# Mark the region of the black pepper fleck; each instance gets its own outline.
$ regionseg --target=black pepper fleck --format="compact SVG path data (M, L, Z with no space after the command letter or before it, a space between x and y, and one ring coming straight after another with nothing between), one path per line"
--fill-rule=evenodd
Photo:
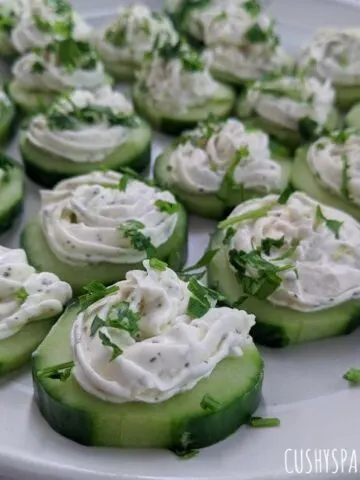
M150 363L152 363L156 361L156 357L152 357L150 360Z
M189 366L189 362L186 362L184 366L186 368L190 367Z

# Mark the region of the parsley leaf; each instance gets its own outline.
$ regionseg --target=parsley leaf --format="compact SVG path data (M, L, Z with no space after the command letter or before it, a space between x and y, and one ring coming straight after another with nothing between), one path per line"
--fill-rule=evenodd
M289 198L293 192L294 191L291 185L290 185L285 188L285 189L280 195L278 199L278 203L281 204L286 204Z
M24 287L21 287L20 289L16 291L14 295L15 295L16 299L21 303L24 303L28 297L29 295L27 291L26 291Z
M108 295L109 295L118 291L119 287L115 285L109 287L105 287L102 283L96 281L92 281L87 285L82 288L87 292L79 297L80 311L83 311L91 305L97 301L103 298Z
M106 319L106 325L110 327L127 331L133 338L138 334L139 328L138 323L141 317L139 312L137 312L131 309L129 302L121 301L113 306L110 310Z
M150 267L156 270L160 271L164 271L167 269L168 265L164 262L156 258L151 258L149 262Z
M219 229L223 229L246 220L255 220L266 216L269 211L273 208L274 204L273 203L266 205L257 209L251 210L244 213L240 215L230 217L227 219L219 223L218 226Z
M259 24L255 23L252 27L249 28L245 34L245 38L251 43L254 44L265 43L268 41L269 37L269 31L263 30Z
M46 69L42 62L40 61L35 61L32 66L31 69L31 73L36 74L43 74Z
M224 301L225 299L223 295L216 291L208 288L201 284L193 277L189 281L187 288L193 295L190 297L187 309L187 313L190 317L195 318L200 318L205 315L212 306L212 302L215 305L218 300Z
M102 345L110 348L113 350L112 355L110 361L111 362L114 360L123 353L122 349L112 342L108 335L100 331L99 330L98 334L101 341Z
M349 194L348 176L349 162L346 154L343 154L341 158L342 158L342 172L341 191L342 195L347 199L349 199L350 193Z
M70 376L75 363L72 361L64 363L42 369L37 372L38 376L55 380L59 380L64 383Z
M240 163L244 158L248 158L250 154L248 146L245 145L240 147L237 151L233 159L224 176L217 195L221 198L226 197L227 198L229 194L229 190L238 190L243 191L244 188L242 184L240 185L235 183L234 174L236 169Z
M221 403L214 399L211 395L207 394L206 393L201 401L200 405L202 409L207 410L211 412L215 412L221 409Z
M253 418L250 419L249 426L250 426L254 428L267 428L276 427L280 426L280 419L276 418L251 417Z
M352 368L351 367L343 376L343 378L353 385L360 385L360 369Z
M59 130L63 131L64 130L77 130L77 123L70 115L59 112L54 109L49 111L47 115L47 123L49 130L54 131Z
M225 245L229 245L231 240L235 235L236 234L236 230L232 227L229 227L226 231L226 233L222 243Z
M310 141L314 139L317 135L318 130L319 126L317 122L309 117L302 117L298 122L298 127L300 135L304 138L304 140Z
M330 137L333 143L342 145L346 143L348 140L350 136L350 132L346 130L340 130L331 134Z
M34 22L36 27L40 32L47 33L51 33L52 31L52 27L51 23L38 14L33 14L32 18Z
M261 6L257 0L248 0L243 3L244 10L245 9L250 15L255 16L259 15L261 12Z
M172 215L178 212L180 208L178 203L172 203L161 199L157 199L155 202L155 206L162 212L169 214L167 215Z
M143 223L136 220L128 220L118 227L118 230L121 231L125 238L129 238L132 246L136 250L141 251L145 251L148 258L154 257L156 252L155 248L151 241L151 238L144 235L140 230L146 226Z
M0 5L0 28L1 30L7 32L9 35L17 23L16 13L8 9L7 5L2 4L4 5Z
M285 242L284 236L278 239L274 239L269 237L262 239L261 244L261 250L267 255L269 255L272 248L281 248L284 244L284 240Z
M122 175L121 179L120 180L118 185L118 189L121 191L125 191L126 190L129 179L130 178L126 175Z
M174 59L179 59L181 63L183 68L187 71L194 72L199 72L203 71L205 67L205 63L199 53L182 40L180 39L175 43L170 40L163 42L159 35L156 40L154 45L153 52L155 52L165 61L170 61Z
M91 325L90 330L90 335L92 338L96 334L98 330L104 326L105 326L105 321L97 315L96 315Z
M323 222L325 222L327 228L333 232L337 240L339 237L339 231L343 224L343 223L344 222L331 219L327 219L324 215L319 204L316 208L315 224L315 228Z

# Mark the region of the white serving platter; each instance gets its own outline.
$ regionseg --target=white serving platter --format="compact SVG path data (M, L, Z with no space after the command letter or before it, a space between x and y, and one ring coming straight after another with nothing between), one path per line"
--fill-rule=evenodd
M257 414L280 417L282 427L275 429L252 429L244 427L237 433L219 444L201 451L200 455L188 461L180 460L168 451L98 449L83 447L63 438L53 431L40 416L32 397L32 388L29 368L2 380L0 384L0 476L30 480L215 480L269 480L284 479L295 474L295 466L299 471L295 478L360 478L360 388L349 388L341 376L347 369L360 364L360 330L349 336L280 350L261 348L266 364L263 402ZM270 14L278 20L279 30L286 47L293 53L308 39L318 26L360 26L360 0L269 0L264 2ZM110 0L74 0L74 6L96 26L106 22L115 12L119 2ZM27 180L26 203L23 217L10 232L0 237L0 244L17 248L23 223L39 209L39 189L31 182ZM194 217L191 219L189 264L197 261L207 244L209 234L214 229L215 223ZM154 159L170 138L155 133L153 153ZM20 161L16 140L7 152ZM156 0L147 0L151 6L159 8L161 4ZM310 460L306 461L306 450Z

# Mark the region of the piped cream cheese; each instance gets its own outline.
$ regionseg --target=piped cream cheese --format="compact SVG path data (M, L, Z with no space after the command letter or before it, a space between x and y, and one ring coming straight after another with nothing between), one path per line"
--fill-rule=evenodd
M309 118L318 123L322 127L328 119L334 104L335 93L329 81L323 81L313 77L300 76L286 76L273 80L265 80L256 82L249 90L247 96L247 101L250 107L261 117L274 124L293 130L297 130L299 121L304 118Z
M254 316L241 311L225 307L219 308L210 308L204 316L193 319L187 313L190 294L186 284L169 268L160 271L151 267L148 260L144 264L146 271L134 271L128 272L124 281L117 283L118 291L105 297L78 314L72 330L71 339L75 363L74 374L77 381L85 391L103 400L115 403L136 402L155 403L162 402L181 392L191 390L201 379L209 376L217 365L226 357L242 355L244 346L253 343L249 333L254 323ZM108 326L106 320L119 317L119 307L124 308L124 303L137 318L138 333L134 336L124 329ZM116 358L112 360L112 348L103 345L104 334L118 349ZM96 316L106 323L95 331L94 322Z
M318 31L310 43L304 50L301 59L301 63L315 74L324 79L329 79L334 85L345 86L357 86L360 82L360 29L350 28L337 29L333 28L326 28Z
M62 129L54 128L50 123L52 111L56 110L70 116L75 108L80 112L87 108L98 107L108 107L114 115L133 115L134 111L131 102L127 100L122 93L113 91L108 85L94 92L83 90L75 90L70 96L59 100L47 114L40 114L33 117L26 132L26 136L29 142L43 151L48 152L77 163L99 162L103 160L116 149L126 142L133 128L125 125L110 125L105 116L89 123L78 121L75 128Z
M339 132L327 137L321 138L311 145L307 153L307 162L317 181L324 187L336 196L341 197L352 202L360 207L360 134L349 131L344 131L344 136Z
M350 216L336 209L321 205L303 193L296 192L291 195L286 204L279 204L277 195L269 195L260 199L253 199L238 206L229 217L234 217L265 207L263 214L231 225L236 229L235 234L230 241L229 250L234 249L239 252L249 252L262 248L262 241L266 239L283 239L281 247L271 247L269 254L262 252L262 258L278 267L291 266L287 270L276 273L282 278L280 286L266 298L270 303L296 310L307 312L330 308L360 296L360 224ZM246 273L256 279L256 273L249 268Z
M141 234L151 240L152 245L156 248L166 243L173 234L178 218L178 212L170 214L161 210L155 203L160 200L173 204L177 202L170 192L157 190L156 188L134 179L129 179L124 188L120 189L119 185L122 175L113 171L101 172L97 171L60 182L53 190L41 191L41 201L40 218L43 231L50 249L63 262L76 265L80 263L95 264L101 262L116 264L125 264L141 262L146 258L146 251L133 247L131 239L121 228L126 222L135 221Z
M214 125L214 131L209 138L202 138L202 132L201 128L185 134L185 138L191 137L185 143L178 145L172 153L169 162L170 170L169 174L175 184L179 184L183 189L196 193L215 193L220 189L225 176L232 164L240 148L246 149L248 153L241 158L232 175L233 184L244 188L257 190L261 193L268 193L272 191L280 191L284 185L282 170L280 165L271 158L268 135L260 131L247 131L243 124L235 119L229 119L225 123Z
M0 340L8 338L19 332L25 325L31 322L39 321L59 315L72 297L71 287L67 283L63 282L55 275L51 273L36 273L35 269L29 265L24 251L20 249L9 249L0 245Z

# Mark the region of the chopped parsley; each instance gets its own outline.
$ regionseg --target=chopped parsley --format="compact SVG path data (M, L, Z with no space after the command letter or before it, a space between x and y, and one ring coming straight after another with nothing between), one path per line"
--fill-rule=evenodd
M11 33L17 22L17 20L15 12L8 9L7 5L0 5L0 30L4 31L9 34Z
M111 362L114 360L123 353L122 349L112 342L109 336L104 333L100 331L99 330L98 334L101 341L102 345L108 347L112 349L112 355L110 361Z
M145 251L148 258L154 257L156 250L151 241L151 238L144 235L141 231L145 226L143 223L136 220L128 220L118 227L118 230L121 231L125 238L129 238L132 246L136 250L141 251Z
M187 310L187 314L192 318L200 318L204 316L212 306L216 304L218 300L225 301L224 297L218 292L207 287L201 284L193 276L189 282L187 287L191 294L188 305Z
M135 338L139 331L138 322L140 319L140 313L132 310L129 303L125 301L121 301L114 305L110 310L105 320L101 318L97 315L95 316L90 328L90 335L91 337L95 336L102 327L108 327L126 331L134 338Z
M278 199L278 203L281 205L282 205L286 204L289 198L293 192L294 191L291 185L290 185L285 188L285 189L280 195Z
M284 244L284 240L285 242L284 235L282 238L276 239L268 237L264 239L262 239L261 244L261 250L267 255L269 255L272 248L281 248Z
M263 217L267 215L269 211L274 207L274 202L264 206L257 209L248 211L240 215L230 217L227 219L219 223L218 226L219 229L223 229L238 223L248 220L255 220Z
M118 189L121 191L125 191L127 187L129 179L130 178L126 175L122 175L121 179L120 180L118 185Z
M229 245L231 240L235 235L236 233L236 229L232 228L234 227L229 227L226 231L224 238L222 243L225 245Z
M41 61L35 61L31 68L31 73L36 74L42 74L44 73L46 69L44 65Z
M249 422L249 425L254 428L269 428L276 427L280 426L280 419L278 418L273 418L267 417L269 418L257 417L252 417Z
M168 266L167 263L164 262L156 258L151 258L149 262L150 267L154 269L155 270L161 271L165 271L166 270Z
M243 3L244 10L245 9L250 15L255 16L259 15L261 12L261 7L260 3L256 0L248 0Z
M348 181L349 183L348 174L349 164L348 159L346 154L343 154L341 158L342 158L342 175L341 186L340 190L342 195L348 200L350 195L349 190L349 186Z
M180 207L178 203L173 203L160 199L155 200L155 205L161 212L166 213L169 215L173 215L179 211Z
M92 281L87 285L82 288L87 292L79 297L80 311L84 311L86 309L91 305L97 301L109 295L118 291L118 286L114 285L109 287L105 287L102 283L96 281Z
M350 131L346 130L340 130L331 134L330 137L331 141L336 144L344 144L348 141L351 134Z
M59 364L51 367L47 367L38 371L37 374L38 376L55 380L60 380L58 381L64 382L70 377L72 370L75 365L73 361L70 361L65 363Z
M317 135L317 134L319 127L318 123L314 120L307 116L302 118L298 121L298 127L300 135L302 136L304 140L310 141L314 139Z
M171 16L176 26L181 27L186 18L187 14L194 8L201 8L207 6L212 0L180 0L176 9L176 11L171 13Z
M24 303L28 297L29 295L25 288L23 287L22 287L14 293L15 297L20 303Z
M212 412L215 412L221 409L221 403L214 399L211 395L207 394L206 393L201 401L200 405L202 409Z
M70 35L65 38L56 40L45 47L39 53L45 59L54 54L56 65L61 66L69 72L72 72L77 69L87 70L91 70L95 69L98 62L98 56L94 48L90 43L77 40L73 38Z
M350 368L343 376L343 378L353 385L360 385L360 369L354 368Z
M184 70L192 72L199 72L203 71L205 67L205 63L201 56L197 51L192 48L182 40L179 40L175 43L169 40L165 42L161 41L159 36L156 41L154 46L153 53L155 53L165 61L170 61L176 59L180 60L181 63ZM152 57L152 53L149 55Z
M325 217L321 209L320 205L317 205L316 209L315 222L315 228L319 225L324 222L325 223L327 228L333 232L337 240L339 237L339 231L343 224L343 222L332 219L329 219Z
M245 38L251 43L254 44L265 43L271 40L272 40L274 44L278 44L278 39L276 35L275 36L272 28L271 28L267 30L262 29L260 25L256 23L249 28L245 34Z
M237 151L234 157L223 178L220 188L217 195L221 198L223 196L227 197L229 193L229 190L237 190L244 191L243 185L240 185L235 182L234 175L236 169L240 163L244 158L248 158L250 154L248 146L241 146Z

